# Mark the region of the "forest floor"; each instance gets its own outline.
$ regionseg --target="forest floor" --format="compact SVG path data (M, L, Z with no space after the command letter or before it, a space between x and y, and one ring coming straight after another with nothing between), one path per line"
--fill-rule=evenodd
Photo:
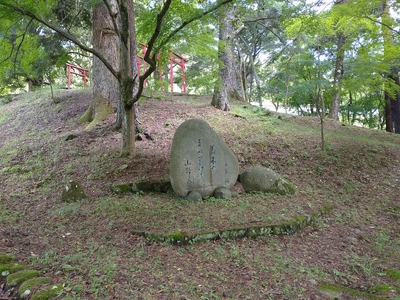
M89 131L78 120L88 106L91 96L91 90L57 92L56 102L50 98L48 89L19 95L10 102L0 99L0 252L13 253L20 262L66 285L60 299L79 299L400 299L400 135L357 127L330 120L325 121L326 151L321 151L319 119L274 113L243 103L232 103L232 112L222 112L210 106L210 97L172 94L153 95L142 99L139 105L141 125L152 138L136 142L136 154L128 158L120 158L121 134L112 128L116 117L112 115ZM144 180L168 180L169 157L173 133L184 120L199 117L207 121L227 143L238 157L241 171L252 164L272 168L297 186L297 194L288 196L265 194L244 194L239 183L235 186L232 200L210 198L198 203L188 202L171 193L140 192L122 195L113 194L111 186L116 183L129 183ZM134 234L136 230L157 233L190 232L205 232L210 230L284 223L299 215L308 216L328 206L333 208L312 224L292 235L267 235L252 239L221 239L186 245L155 242ZM69 180L80 181L90 199L67 204L61 200L62 189Z

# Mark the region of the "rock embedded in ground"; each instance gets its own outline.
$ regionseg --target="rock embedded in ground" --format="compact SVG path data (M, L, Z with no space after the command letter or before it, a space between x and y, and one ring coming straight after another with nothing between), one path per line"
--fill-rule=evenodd
M170 164L170 179L172 187L176 194L181 197L186 197L190 192L195 191L199 193L202 197L212 196L217 188L221 187L231 189L236 182L239 171L239 164L236 156L233 152L211 127L208 123L200 119L192 119L186 121L180 125L176 131L172 142Z
M71 180L65 186L62 193L61 198L64 202L76 202L80 200L87 199L87 197L82 186L79 182Z
M240 181L246 193L247 192L265 192L276 193L284 195L289 194L295 194L296 189L294 185L277 173L272 170L265 167L259 166L254 166L246 169L241 173L240 177Z

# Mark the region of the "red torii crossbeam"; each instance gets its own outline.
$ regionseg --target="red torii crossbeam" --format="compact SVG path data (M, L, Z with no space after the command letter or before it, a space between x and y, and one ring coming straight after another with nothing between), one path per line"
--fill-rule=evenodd
M83 78L84 87L86 87L86 73L90 72L89 71L89 70L82 68L78 66L67 63L67 67L68 81L67 89L71 89L71 75L75 75L79 76Z

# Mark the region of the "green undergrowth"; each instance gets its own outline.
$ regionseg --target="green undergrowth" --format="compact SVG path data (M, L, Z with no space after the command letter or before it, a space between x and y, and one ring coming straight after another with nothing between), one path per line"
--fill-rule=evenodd
M390 269L386 271L386 274L391 278L394 280L395 280L400 283L400 271L399 271L392 269Z

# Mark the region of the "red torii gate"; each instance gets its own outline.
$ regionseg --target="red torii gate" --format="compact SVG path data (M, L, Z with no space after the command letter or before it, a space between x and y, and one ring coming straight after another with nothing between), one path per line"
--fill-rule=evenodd
M169 74L170 80L171 92L173 92L173 82L174 84L173 75L173 68L175 64L181 67L182 71L182 89L183 93L187 92L186 86L185 67L186 69L185 63L188 61L184 57L171 50L170 49L169 63L170 61ZM89 70L80 67L69 63L66 64L67 68L68 82L67 89L71 89L71 75L75 75L79 76L83 78L84 85L86 88L86 76ZM144 43L139 43L142 47L141 55L137 55L138 76L142 75L141 74L141 69L143 65L144 74L147 69L147 63L143 60L147 50L147 45L143 44ZM162 75L162 67L159 70L159 80L161 81L163 80ZM161 53L160 51L155 59L160 62ZM146 80L143 85L146 86Z
M188 60L175 52L171 50L170 51L170 55L169 59L170 63L170 78L171 92L173 92L173 68L174 66L173 65L174 63L181 67L182 69L182 87L183 93L186 93L186 87L185 68L185 64L187 61ZM176 56L179 60L175 59Z
M175 52L171 50L170 51L170 58L169 56L170 68L169 72L170 80L171 92L173 92L173 71L174 63L178 65L182 68L182 89L183 93L187 92L186 86L185 69L186 68L185 64L187 60ZM141 68L143 65L143 72L146 72L147 68L147 64L144 60L144 57L146 53L147 49L147 45L143 44L144 43L139 43L139 45L142 46L141 54L144 56L139 55L137 56L138 74L140 77L141 73ZM162 74L162 70L160 67L159 72L159 80L162 81L163 79ZM160 61L161 56L161 52L159 52L156 58L157 61ZM144 82L144 86L146 86L146 82ZM178 59L174 58L177 57Z
M71 89L71 75L75 75L79 76L83 78L84 87L86 87L86 73L90 72L89 71L88 69L82 68L78 66L67 63L66 65L67 67L68 82L67 89Z

